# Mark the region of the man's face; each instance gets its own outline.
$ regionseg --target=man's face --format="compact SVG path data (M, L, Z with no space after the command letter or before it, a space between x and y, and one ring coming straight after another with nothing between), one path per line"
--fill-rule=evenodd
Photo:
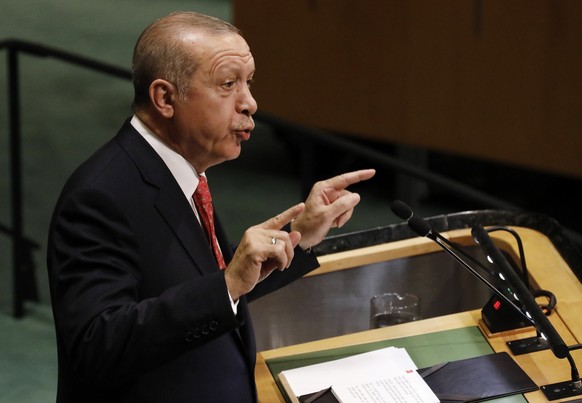
M196 34L187 39L193 43L199 65L192 78L189 92L185 100L178 99L175 103L175 138L182 154L196 168L199 173L203 172L209 167L238 157L241 150L241 143L249 139L254 126L251 116L257 109L257 104L250 92L250 85L255 69L254 60L246 42L242 37L236 34L214 35Z

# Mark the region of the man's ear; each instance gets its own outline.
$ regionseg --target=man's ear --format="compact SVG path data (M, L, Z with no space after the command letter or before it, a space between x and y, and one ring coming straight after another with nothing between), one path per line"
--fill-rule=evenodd
M149 88L149 95L153 106L160 114L163 118L172 118L174 114L174 102L177 97L177 90L175 86L166 80L156 79L151 84Z

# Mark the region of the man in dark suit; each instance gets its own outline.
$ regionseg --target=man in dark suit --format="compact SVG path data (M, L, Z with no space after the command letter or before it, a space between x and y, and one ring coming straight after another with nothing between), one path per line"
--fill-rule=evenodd
M239 155L242 142L249 140L257 105L248 89L256 68L248 46L236 28L223 21L195 13L176 13L156 21L142 33L134 51L133 78L135 91L134 116L125 123L116 136L77 169L65 185L54 212L49 239L48 268L59 356L58 402L254 402L257 398L254 382L255 344L247 303L290 282L317 267L317 260L305 251L322 240L330 228L346 223L360 197L346 190L349 185L373 177L374 170L350 172L315 184L305 203L301 203L246 231L236 249L231 249L218 218L214 217L215 233L204 230L202 212L192 196L200 183L206 182L206 169Z

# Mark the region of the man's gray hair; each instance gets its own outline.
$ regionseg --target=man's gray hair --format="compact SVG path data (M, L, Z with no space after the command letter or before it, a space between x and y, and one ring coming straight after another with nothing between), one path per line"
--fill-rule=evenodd
M194 12L176 12L157 20L145 29L139 38L134 49L132 68L132 78L134 89L134 98L133 107L135 111L149 102L149 86L155 79L163 79L170 82L176 86L180 97L185 98L187 94L191 77L197 67L197 61L186 48L184 42L180 39L186 32L201 32L215 35L232 33L240 35L240 31L232 24L214 17Z

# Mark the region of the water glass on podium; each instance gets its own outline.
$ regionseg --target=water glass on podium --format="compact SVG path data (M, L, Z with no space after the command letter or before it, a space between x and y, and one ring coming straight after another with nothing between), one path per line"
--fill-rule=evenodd
M374 329L404 323L421 319L420 310L420 300L418 296L408 293L401 295L394 292L390 292L373 296L370 301L370 328Z

